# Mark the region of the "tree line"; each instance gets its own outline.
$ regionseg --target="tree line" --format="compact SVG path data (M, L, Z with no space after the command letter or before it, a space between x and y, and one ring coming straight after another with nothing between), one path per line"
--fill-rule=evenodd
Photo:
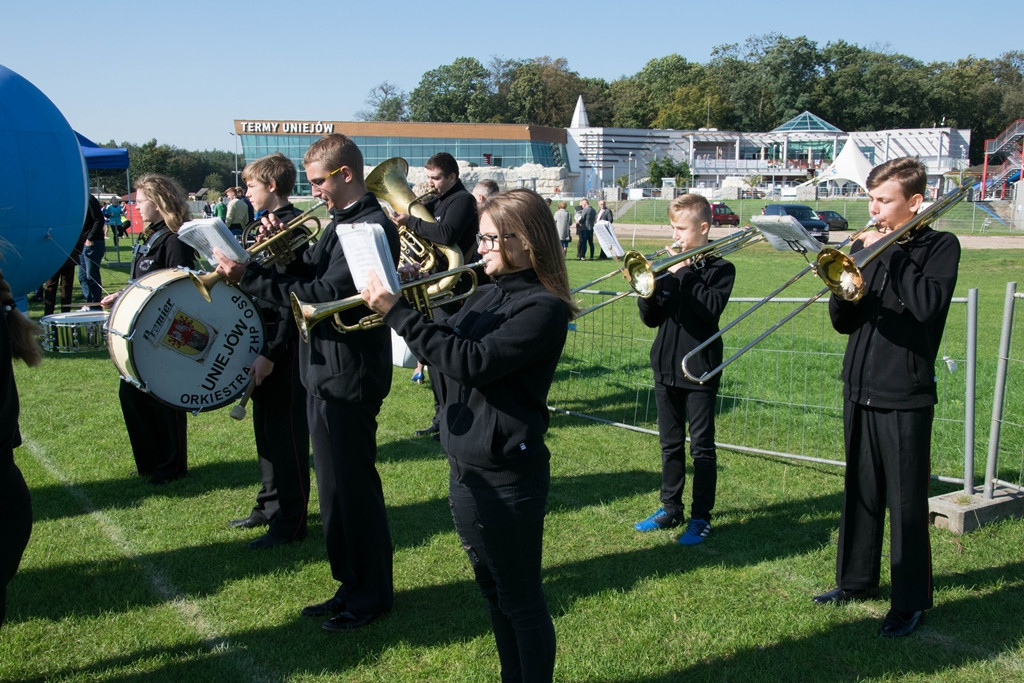
M821 46L805 37L790 38L774 32L714 48L706 63L691 62L678 54L652 59L638 73L613 80L579 76L564 58L492 59L487 67L473 57L461 57L424 73L417 87L408 93L386 81L373 88L356 120L528 124L567 128L579 96L584 99L591 127L698 129L707 127L742 132L767 132L807 109L845 131L930 127L968 128L972 130L970 157L973 164L982 162L984 141L998 136L1011 122L1024 117L1024 51L1010 51L993 60L969 56L950 62L926 63L903 54L868 49L842 40ZM233 153L218 151L192 152L152 141L139 145L111 141L104 146L128 147L132 178L150 171L174 176L191 192L205 186L218 193L235 182ZM124 173L106 172L92 181L117 194L126 193Z
M1012 121L1024 117L1024 51L1011 51L994 60L969 56L955 61L926 63L903 54L868 49L842 40L821 46L805 37L790 38L773 33L714 48L707 63L691 62L677 54L650 60L638 73L611 81L583 77L571 70L565 58L493 59L487 67L473 57L462 57L424 73L417 87L408 93L386 81L371 90L358 120L527 124L568 127L579 95L583 97L591 127L698 129L706 127L743 132L767 132L807 109L845 131L945 126L972 129L971 160L981 162L984 140L998 136Z

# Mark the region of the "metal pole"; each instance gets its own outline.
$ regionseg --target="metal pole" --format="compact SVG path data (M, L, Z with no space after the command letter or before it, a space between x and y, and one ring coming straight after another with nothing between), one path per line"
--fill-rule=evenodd
M974 491L974 475L976 388L977 354L977 335L978 291L975 287L968 290L967 316L966 365L965 417L964 454L964 494L973 495Z
M238 135L233 132L228 133L234 138L234 186L236 187L239 185L238 180L239 176L238 165Z
M993 404L984 490L984 498L990 500L994 497L994 482L996 475L1001 424L1011 338L1016 282L1007 282L1003 321L998 358Z

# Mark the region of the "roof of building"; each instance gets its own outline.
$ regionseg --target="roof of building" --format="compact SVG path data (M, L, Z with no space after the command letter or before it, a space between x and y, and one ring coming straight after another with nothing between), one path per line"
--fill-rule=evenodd
M843 133L843 131L809 111L805 111L770 131L774 132L822 132Z

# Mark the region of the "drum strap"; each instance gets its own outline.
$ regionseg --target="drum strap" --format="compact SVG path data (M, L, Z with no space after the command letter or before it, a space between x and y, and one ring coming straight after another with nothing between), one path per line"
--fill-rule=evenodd
M136 277L135 269L139 256L145 255L156 248L160 243L168 238L171 234L170 229L166 226L156 231L144 244L137 244L135 248L136 254L136 260L132 267L132 280Z

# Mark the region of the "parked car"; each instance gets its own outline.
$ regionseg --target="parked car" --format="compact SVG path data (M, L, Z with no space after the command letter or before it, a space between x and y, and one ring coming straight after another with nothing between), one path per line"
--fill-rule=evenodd
M714 226L727 225L738 225L739 221L739 217L726 204L720 203L711 203L712 215L712 223Z
M764 215L789 215L794 217L814 238L823 243L827 243L829 238L829 227L827 223L819 218L810 206L798 204L768 204L764 210Z
M827 223L830 230L843 231L848 230L848 221L838 212L832 210L816 211L819 218Z

